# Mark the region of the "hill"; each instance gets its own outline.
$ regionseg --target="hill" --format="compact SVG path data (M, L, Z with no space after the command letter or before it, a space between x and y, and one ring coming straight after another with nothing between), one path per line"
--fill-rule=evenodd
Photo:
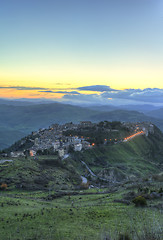
M40 128L45 128L54 123L60 123L60 124L73 121L74 122L78 122L87 119L91 114L95 114L96 112L92 110L86 109L79 107L68 105L56 103L49 104L44 104L24 106L13 106L4 104L0 105L0 149L3 149L4 146L8 147L17 140L18 140L18 136L24 136L28 134L33 131L37 130ZM4 134L4 131L6 131L6 135L8 137L3 138ZM15 132L15 134L12 133Z
M144 105L118 105L120 106L109 105L93 106L89 106L90 109L98 111L107 112L113 111L116 110L120 110L135 111L143 113L145 113L145 114L150 111L157 110L159 109L159 107L152 105L146 104L142 104ZM153 116L152 114L151 116Z
M163 131L163 121L154 117L149 116L151 117L145 115L145 114L136 111L120 110L114 110L114 111L98 113L98 114L91 116L91 118L92 122L93 120L98 122L99 121L107 120L108 121L116 121L133 122L140 122L144 121L149 122L153 122L155 124Z
M25 106L34 105L43 104L54 103L54 101L43 99L28 99L24 98L20 99L16 99L12 100L8 99L4 99L0 98L0 105L4 105L5 103L5 105L16 106Z
M83 151L77 152L71 150L69 157L61 159L54 151L52 155L41 155L12 158L11 156L6 158L0 156L0 211L1 219L0 230L2 239L22 239L26 240L33 239L46 239L50 240L54 239L58 240L63 239L90 239L94 240L105 239L133 239L137 240L144 239L162 239L162 232L161 228L162 218L162 195L163 165L163 135L159 129L151 124L145 123L140 124L113 122L101 122L97 124L86 123L91 127L85 126L79 129L75 128L74 124L67 125L73 127L71 139L74 139L76 134L81 134L85 138L89 136L89 140L95 140L96 144L91 148ZM117 141L109 142L104 139L110 137L124 138L132 134L139 126L146 127L143 133L131 138L127 141ZM16 149L22 151L23 145L28 149L28 141L32 136L39 137L39 135L29 135L19 142ZM145 203L145 207L135 207L133 201L137 199L142 199ZM52 133L52 128L43 131L44 135L48 138L47 132ZM67 129L63 137L68 137ZM105 141L99 141L99 138Z
M147 138L144 136L140 136L126 143L118 144L111 146L105 147L107 146L100 147L93 150L82 152L82 154L78 154L77 159L84 161L91 170L99 179L112 181L113 182L121 182L128 179L132 180L137 179L148 177L152 175L157 174L163 169L162 160L162 152L160 151L160 147L163 146L162 144L157 148L156 142L154 143L155 139ZM156 152L159 151L159 154Z
M163 119L163 108L161 108L159 109L147 112L147 115L150 116L154 116L159 119Z
M4 149L9 147L11 145L16 141L20 140L21 138L25 137L26 133L24 132L22 132L18 130L14 130L14 128L4 127L0 127L0 149Z
M54 153L47 151L42 155L43 152L38 151L36 157L19 157L15 158L9 157L12 161L2 163L0 174L1 181L7 183L12 188L20 188L33 190L40 189L46 189L53 188L54 190L59 189L80 189L82 186L82 176L87 179L86 184L88 181L95 186L98 184L108 185L128 180L132 181L136 181L136 179L149 178L154 175L160 173L163 169L163 135L157 127L154 127L153 131L146 136L145 134L138 136L128 141L117 141L117 139L113 142L102 143L99 138L106 137L106 130L103 131L103 135L98 135L98 134L102 132L90 127L89 132L84 129L79 131L81 134L85 133L84 139L89 134L93 140L94 138L93 134L97 135L97 143L92 145L93 147L79 151L70 151L69 156L61 158L58 155L56 151ZM119 130L113 133L122 138L122 137L130 135L130 131L125 130L119 122ZM17 151L22 150L22 145L15 145ZM76 133L72 131L72 140ZM100 128L103 129L104 125L99 124ZM24 150L28 149L27 148L24 142ZM106 128L110 127L109 122L106 127ZM108 135L112 134L110 131Z
M153 117L145 115L136 111L118 110L111 111L114 109L114 106L110 106L106 108L105 106L97 107L87 108L58 103L38 104L31 104L21 102L22 106L17 106L17 101L12 103L14 105L6 104L0 104L0 149L2 149L9 146L20 138L30 133L30 132L38 130L40 128L45 128L54 123L58 123L60 124L72 121L76 123L83 120L90 120L94 122L102 121L106 120L113 121L124 121L128 122L133 121L133 122L140 121L147 121L155 123L163 132L163 119L157 119ZM103 111L106 109L107 112L100 112Z
M122 105L118 108L121 109L131 111L136 111L144 113L147 113L148 111L152 111L160 108L158 107L153 105L147 104L142 104L140 105Z

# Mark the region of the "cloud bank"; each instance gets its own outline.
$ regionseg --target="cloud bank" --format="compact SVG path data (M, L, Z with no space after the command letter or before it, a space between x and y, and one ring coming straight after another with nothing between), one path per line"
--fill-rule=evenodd
M114 91L116 90L109 87L111 86L101 85L92 85L90 86L86 86L77 88L78 90L83 91L90 91L99 92L110 91Z
M31 90L29 91L34 90L47 90L48 88L33 87L18 86L0 86L0 89L9 89L24 90Z
M79 88L77 89L87 90L96 92L99 91L99 94L81 94L77 96L70 96L69 94L65 94L63 98L65 101L65 99L73 101L81 102L86 103L109 104L137 104L137 103L141 104L145 103L156 104L163 104L163 89L155 88L137 89L131 89L119 90L113 89L107 86L101 85L96 85L91 86L87 86ZM103 90L108 89L110 90L105 91Z
M38 96L42 97L41 93L47 93L46 97L49 93L49 99L54 99L53 95L51 94L62 94L60 100L64 102L67 101L74 104L99 104L104 105L111 104L115 105L132 104L146 104L163 105L163 89L157 88L134 89L128 89L120 90L114 89L109 86L105 85L92 85L90 86L84 86L76 88L46 88L36 87L14 86L0 86L0 89L13 89L21 91L23 90L26 91L36 91L34 92L38 94Z

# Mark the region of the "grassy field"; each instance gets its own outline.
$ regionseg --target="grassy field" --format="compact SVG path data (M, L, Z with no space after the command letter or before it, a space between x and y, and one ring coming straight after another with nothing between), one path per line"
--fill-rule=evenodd
M0 191L0 240L60 240L64 239L66 240L87 239L91 240L118 239L118 234L127 232L131 239L141 239L144 229L153 230L160 235L161 228L161 224L163 221L162 211L153 206L161 200L150 200L148 203L148 207L142 208L136 208L132 202L130 205L114 202L117 199L121 199L124 194L128 192L128 190L122 188L113 193L102 193L103 190L96 189L79 192L77 196L66 196L49 201L46 198L49 193L41 191L30 192L24 191ZM106 238L109 234L113 238Z
M62 161L56 155L48 156L38 156L35 158L23 158L13 159L13 162L5 162L0 164L0 183L6 183L9 189L0 191L0 240L123 240L163 240L161 228L163 223L162 204L163 186L161 182L163 174L161 176L162 166L162 138L155 136L148 138L140 136L131 141L124 143L102 146L86 151L78 153L73 153L69 158ZM97 174L103 177L101 173L104 170L109 177L113 171L113 177L117 177L117 181L103 182L99 178L91 179L81 161L85 161L92 170ZM136 207L132 201L135 196L143 195L147 200L147 207ZM91 185L95 185L93 189L82 190L81 185L81 175L87 177ZM129 238L120 238L120 234L127 234ZM129 178L132 174L136 177L133 179Z

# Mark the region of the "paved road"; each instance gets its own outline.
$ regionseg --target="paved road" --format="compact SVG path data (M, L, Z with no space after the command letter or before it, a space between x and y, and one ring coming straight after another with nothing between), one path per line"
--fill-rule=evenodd
M96 177L96 176L88 166L85 162L81 161L83 165L85 165L87 169L92 176Z
M146 133L143 131L139 131L141 132L138 132L128 137L127 137L122 141L125 142L126 142L136 137L136 136L143 135Z
M81 175L82 181L83 184L87 184L88 181L87 178L86 178L82 176Z

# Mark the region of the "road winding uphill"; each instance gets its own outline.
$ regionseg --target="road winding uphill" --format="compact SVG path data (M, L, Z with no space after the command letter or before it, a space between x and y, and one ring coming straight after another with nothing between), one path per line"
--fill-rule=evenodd
M125 138L124 138L123 142L126 142L136 137L136 136L143 135L146 133L144 131L140 131L136 133Z

